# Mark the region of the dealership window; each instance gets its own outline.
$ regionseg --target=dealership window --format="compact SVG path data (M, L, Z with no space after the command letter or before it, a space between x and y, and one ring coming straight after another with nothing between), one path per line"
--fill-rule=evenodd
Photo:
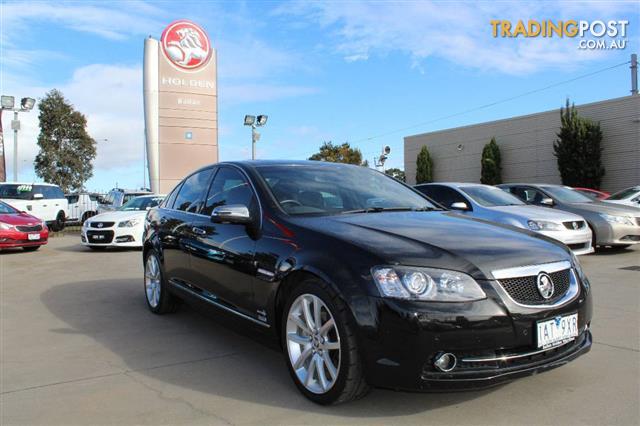
M174 209L180 210L193 213L197 213L202 205L205 192L208 186L212 173L212 169L208 169L195 173L187 178L182 185L176 198L174 205Z
M254 196L253 192L249 184L238 170L227 167L222 167L215 176L208 194L202 214L210 215L216 207L224 205L243 205L251 208L253 204Z

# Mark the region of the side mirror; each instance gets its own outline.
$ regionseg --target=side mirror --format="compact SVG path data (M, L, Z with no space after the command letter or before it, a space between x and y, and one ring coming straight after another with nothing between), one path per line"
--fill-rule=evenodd
M43 194L39 193L36 193L32 195L32 199L37 200L42 199L44 198Z
M249 224L252 220L248 207L240 204L235 205L230 205L215 207L211 215L212 221L216 223Z
M540 204L546 206L551 207L555 204L552 198L543 198L540 202Z
M450 209L455 210L467 211L469 210L469 206L466 203L462 202L455 202L450 205Z

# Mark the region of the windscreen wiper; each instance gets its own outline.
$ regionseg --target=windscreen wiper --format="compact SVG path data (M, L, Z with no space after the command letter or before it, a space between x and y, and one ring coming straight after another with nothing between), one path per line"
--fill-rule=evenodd
M393 211L397 212L400 211L426 211L441 210L434 207L425 206L420 208L404 207L371 207L363 209L359 209L344 211L340 214L372 213L387 212Z

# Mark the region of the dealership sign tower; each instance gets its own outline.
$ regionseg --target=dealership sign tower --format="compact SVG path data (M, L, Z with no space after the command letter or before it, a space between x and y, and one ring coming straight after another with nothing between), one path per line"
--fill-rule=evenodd
M144 42L144 103L146 148L151 190L158 193L167 193L187 174L201 166L218 161L217 76L216 54L206 33L201 27L190 21L180 20L172 23L164 30L159 41L150 37Z

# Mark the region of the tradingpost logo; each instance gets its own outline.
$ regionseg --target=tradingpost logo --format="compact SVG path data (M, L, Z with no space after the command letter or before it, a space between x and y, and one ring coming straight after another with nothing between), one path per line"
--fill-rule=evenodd
M564 21L544 20L519 20L515 23L509 20L496 20L490 20L493 38L567 38L571 39L578 38L577 48L583 50L621 50L627 47L627 34L628 20L591 20L568 20Z

